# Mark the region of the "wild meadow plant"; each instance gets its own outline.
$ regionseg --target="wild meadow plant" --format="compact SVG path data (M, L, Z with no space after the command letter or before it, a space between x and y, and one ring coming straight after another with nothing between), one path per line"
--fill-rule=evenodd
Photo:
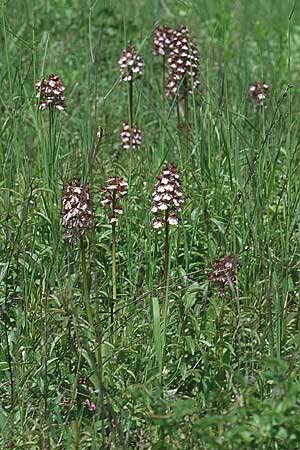
M101 195L105 197L101 202L101 207L110 209L109 220L112 228L111 244L112 266L112 294L110 312L111 323L113 323L114 319L117 297L117 274L116 251L116 226L118 222L118 217L123 214L123 209L120 204L120 200L121 200L127 195L128 185L127 181L122 177L118 177L110 176L107 181L107 183L101 190Z
M168 63L169 72L166 87L166 95L174 100L176 104L177 118L177 124L178 130L182 135L183 157L184 166L187 166L189 160L190 144L190 130L189 95L194 93L195 90L199 88L200 84L199 75L199 56L198 49L195 42L191 36L187 27L183 26L172 33L169 46ZM180 102L183 101L183 123L182 123L180 111Z
M166 164L163 169L161 175L157 176L157 181L154 187L152 198L152 207L151 212L153 213L154 217L152 225L154 229L164 229L165 242L164 247L164 282L166 285L168 281L170 248L169 245L169 227L178 225L179 221L178 215L181 210L184 201L182 187L182 183L180 175L175 164L173 163L169 165Z
M37 81L35 85L36 93L36 97L38 100L38 109L41 111L49 110L49 116L48 145L43 144L47 150L44 152L43 159L43 169L45 170L48 183L48 186L53 190L55 187L57 178L56 169L58 154L57 120L56 111L65 111L66 107L65 100L65 93L64 95L65 88L62 81L58 75L50 74L47 80L43 78Z
M84 238L87 232L92 228L94 221L94 210L92 204L92 199L90 190L88 186L81 184L79 177L69 181L64 191L62 201L62 224L66 229L65 238L69 244L73 245L79 242L80 246L82 265L82 272L84 300L86 311L87 319L90 325L93 326L93 315L91 310L90 301L89 278L87 268Z
M259 29L266 21L254 14L252 2L243 2L225 14L212 4L198 11L199 3L145 2L143 11L131 2L133 17L97 2L79 12L66 3L63 13L50 4L46 16L28 4L26 24L16 17L3 25L0 35L6 57L1 60L4 76L0 105L4 119L0 132L2 172L0 237L4 243L0 261L0 327L0 448L76 450L114 449L118 450L165 449L183 450L297 449L299 444L299 301L298 246L299 200L299 128L298 111L288 89L282 95L277 94L286 80L297 79L297 58L288 53L297 46L299 31L287 38L289 49L285 51L286 31L280 14L280 58L276 37L262 41ZM202 76L208 94L204 101L196 96L200 85L198 45L187 27L155 26L152 41L147 35L143 41L143 59L136 47L129 45L119 57L120 83L128 88L128 117L124 117L117 84L112 89L109 62L118 60L118 31L123 26L124 38L140 39L142 27L152 30L157 18L169 19L185 16L201 46ZM31 126L27 110L33 96L26 89L36 78L37 67L62 66L70 84L67 116L63 80L53 74L36 82L37 127ZM121 123L122 159L113 161L108 133L95 132L99 116L114 130ZM97 220L91 193L101 185L101 207L108 209L108 220ZM272 77L272 98L267 82L251 82L259 66ZM61 238L57 197L63 179L68 179L62 195L61 220L65 242ZM255 30L240 20L244 10L253 14ZM131 171L144 139L143 164ZM151 195L151 181L164 160L177 162L163 165ZM33 158L28 148L40 146L42 158ZM130 184L131 200L128 208L121 205ZM125 234L117 224L124 211ZM50 40L44 33L48 25L54 29ZM28 195L24 179L29 179L33 187ZM81 177L64 176L75 168ZM147 141L138 126L144 120ZM139 80L144 70L143 89L139 91ZM185 200L186 208L183 219L179 216ZM168 115L165 106L167 97L171 105ZM114 111L119 111L118 121L114 124ZM32 165L34 176L25 176ZM178 123L170 112L175 107ZM151 53L159 62L152 65ZM137 92L142 108L137 109ZM22 83L14 82L25 73ZM55 35L64 36L58 44Z
M249 88L249 94L251 98L255 101L258 108L264 106L266 100L269 95L269 85L264 81L262 82L254 81Z
M213 269L209 277L210 281L217 285L219 290L218 291L220 296L224 296L226 291L226 287L228 287L235 292L235 288L237 281L236 275L237 267L237 258L232 256L228 255L222 259L216 260L213 265Z
M67 183L62 198L62 225L65 227L66 231L64 236L69 246L68 251L71 256L76 250L78 244L81 255L82 285L82 289L87 321L86 334L87 345L85 350L89 356L94 373L94 379L96 380L98 396L97 406L91 399L92 387L88 386L89 397L86 401L87 408L92 412L98 410L98 414L101 415L103 410L103 398L104 394L103 381L103 363L102 359L101 342L102 337L97 322L98 307L96 306L93 311L91 304L90 286L92 273L91 266L87 267L87 260L91 261L91 255L87 258L86 254L88 249L90 252L91 246L87 246L86 240L88 233L92 231L94 226L95 215L90 188L87 184L82 184L79 178L75 177ZM74 305L71 305L73 317L77 322L75 309ZM94 355L90 350L90 345L93 345Z
M159 25L155 27L153 34L153 56L162 56L162 94L163 106L165 103L165 93L166 87L165 89L166 79L166 65L167 57L169 53L170 49L170 45L172 41L173 35L175 32L173 29L167 26L161 26Z
M129 121L124 122L121 134L121 139L123 148L126 149L130 148L135 150L139 148L142 142L142 135L141 131L134 123L134 82L142 76L143 72L144 62L142 57L138 52L135 46L131 45L128 45L127 49L123 50L118 62L119 64L120 72L119 83L128 82L128 99Z
M141 146L142 142L142 134L140 129L135 126L131 127L129 123L124 121L123 126L121 133L121 138L123 149L131 149L136 150Z
M154 217L152 223L154 229L163 231L164 239L164 260L162 293L161 304L161 308L156 297L152 299L153 313L154 337L158 362L160 378L162 374L162 366L163 350L165 346L166 334L168 317L169 299L169 285L170 263L171 248L170 241L170 227L179 225L179 213L184 202L181 177L177 169L176 164L172 163L169 165L165 164L161 174L157 177L157 181L154 187L152 197L152 207L151 211ZM163 326L163 333L161 337L160 318L160 308L162 310Z

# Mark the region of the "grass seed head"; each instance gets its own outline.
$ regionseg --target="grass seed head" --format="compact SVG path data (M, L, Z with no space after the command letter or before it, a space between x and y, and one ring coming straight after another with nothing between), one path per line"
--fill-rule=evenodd
M65 237L69 243L74 243L83 237L88 230L92 227L94 219L94 211L92 205L92 200L90 190L87 185L82 185L79 178L74 178L73 180L69 181L63 194L62 203L62 223L67 229Z
M120 82L127 81L134 81L142 75L142 71L144 64L142 56L138 53L136 47L131 45L128 45L127 49L124 49L120 57L118 62L120 67L120 75L119 80Z
M65 88L60 78L56 75L50 73L48 80L44 79L38 80L35 85L36 91L36 96L39 100L39 109L44 110L50 107L54 107L61 111L65 111L65 101L64 92Z
M171 163L170 165L165 165L160 176L158 176L157 179L152 196L152 208L151 210L154 215L153 227L157 229L162 228L162 227L166 220L171 225L178 225L179 220L178 215L179 211L181 211L184 200L182 189L182 183L180 175L175 164Z

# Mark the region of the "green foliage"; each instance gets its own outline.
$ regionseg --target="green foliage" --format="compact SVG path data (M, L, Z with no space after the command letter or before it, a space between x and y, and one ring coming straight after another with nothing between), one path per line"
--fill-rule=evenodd
M296 450L300 443L299 314L299 210L299 79L300 9L298 2L267 1L139 0L89 2L64 0L0 2L1 28L0 95L0 449L13 442L15 449L96 450L100 449L259 450ZM174 102L162 99L162 61L152 56L152 32L155 24L188 25L200 50L201 91L190 99L189 157L184 156ZM151 193L164 161L175 162L182 175L185 201L179 226L170 233L170 265L165 306L163 272L164 236L151 228ZM66 181L77 175L88 182L94 195L95 227L84 240L86 271L83 275L80 246L69 247L64 241L61 220L61 197ZM128 119L127 86L118 84L118 57L128 41L137 46L145 61L144 76L134 84L134 119L143 131L143 145L137 153L123 150L120 144L121 123ZM111 227L105 212L100 207L99 191L109 175L126 177L129 183L128 195L124 201L124 214L116 227L117 300L114 324L110 324L111 282ZM51 72L60 75L66 88L67 111L50 118L48 111L38 112L35 96L35 81ZM229 288L223 298L208 279L215 259L234 254L238 259L237 290ZM248 97L249 84L256 80L265 80L271 85L268 106L257 111ZM99 126L105 131L100 146L96 146ZM87 299L92 313L92 320L86 320Z

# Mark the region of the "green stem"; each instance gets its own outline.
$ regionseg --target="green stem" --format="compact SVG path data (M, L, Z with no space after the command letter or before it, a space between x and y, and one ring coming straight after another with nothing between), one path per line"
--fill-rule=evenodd
M169 215L167 210L165 214L165 239L164 258L164 281L165 285L168 277L169 255L169 226L168 217Z
M163 58L162 65L162 95L163 111L165 111L165 87L166 79L165 81L166 71L166 57L164 53Z
M43 386L44 409L44 422L47 423L48 419L48 292L46 292L44 308L44 320L42 338L43 365L43 381L44 387Z
M134 118L133 111L133 81L132 78L129 82L129 118L130 136L130 141L131 151L132 149L132 142L133 122L133 116ZM132 167L132 152L130 152L129 163L129 184L131 183Z
M129 82L129 118L130 132L132 132L134 112L133 109L133 82L132 78Z
M184 119L183 138L183 142L184 162L184 167L186 168L188 167L189 155L189 102L188 93L186 90L184 97Z
M164 282L163 289L162 312L162 325L163 329L162 338L162 355L164 354L166 346L167 332L168 317L169 291L169 284L170 262L170 226L168 221L169 215L168 209L165 213L165 237L164 260Z
M98 407L99 415L101 414L103 407L104 392L103 375L103 366L101 346L101 334L97 328L94 324L91 306L90 305L90 296L89 283L87 271L86 260L86 254L83 241L81 238L80 244L81 248L82 262L83 291L84 295L84 300L88 322L91 328L95 332L95 336L97 337L95 345L95 362L96 360L95 371L97 376L98 386Z
M99 413L99 417L101 417L103 412L104 406L104 392L103 369L102 346L102 333L100 327L101 326L99 326L95 328L96 336L96 345L95 354L97 365L98 390L98 392L97 409ZM97 306L97 317L99 317L99 312Z
M90 297L89 286L87 270L86 265L86 255L83 241L81 238L80 243L81 248L82 264L82 270L83 290L83 294L86 311L88 321L91 327L93 327L93 319L92 312L90 304Z
M52 106L50 106L49 109L49 143L48 164L49 169L48 174L48 185L51 189L55 184L55 180L53 179L54 175L55 157L55 123L54 110Z
M163 302L163 306L162 310L166 309L164 308L167 302L167 288L169 272L169 252L170 248L169 243L169 221L168 223L169 212L170 211L166 210L165 215L165 235L164 256L164 276L163 274L164 287L163 292L164 290Z
M116 224L114 221L112 224L112 293L111 314L111 323L113 323L114 319L115 307L116 303L117 293L116 288L117 290L116 279Z
M177 95L176 104L176 113L177 123L177 127L179 135L180 137L181 133L181 125L180 116L179 99Z

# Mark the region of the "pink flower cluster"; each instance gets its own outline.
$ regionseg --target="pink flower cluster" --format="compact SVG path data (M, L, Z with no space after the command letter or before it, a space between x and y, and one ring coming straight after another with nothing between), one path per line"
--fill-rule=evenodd
M101 195L105 196L100 205L104 208L108 207L112 210L109 215L109 219L111 224L118 222L118 216L123 214L123 209L119 202L122 198L126 196L128 189L128 184L126 180L122 177L116 177L110 176L107 181L107 183L101 190Z
M62 203L62 223L67 229L65 237L70 243L75 243L78 239L82 238L87 231L92 227L94 218L94 211L92 205L91 193L88 186L80 184L80 178L74 178L73 180L69 181L63 194Z
M220 286L219 293L221 296L225 295L225 291L227 286L233 287L236 283L237 259L233 256L227 255L223 259L214 261L213 269L209 277L212 282L216 283Z
M169 47L171 43L174 31L174 30L167 26L158 26L154 29L153 38L153 53L155 56L162 55L166 55L169 51Z
M125 81L133 81L138 78L142 75L142 71L144 64L142 56L138 53L136 47L131 45L128 45L127 49L123 50L118 62L120 67L120 79L119 77L120 82Z
M171 225L178 225L178 213L181 209L184 201L181 183L181 178L174 163L164 166L161 174L157 178L157 183L155 184L152 196L152 210L151 210L155 217L153 223L153 227L157 229L161 228L166 221Z
M251 85L249 89L249 94L255 101L257 106L259 107L264 106L264 103L269 94L269 85L265 82L260 82L256 81L251 84Z
M85 387L86 386L88 393L88 397L85 402L86 405L88 409L91 413L93 413L95 412L97 408L95 403L92 400L93 393L93 389L87 377L87 376L84 375L82 379L82 383Z
M52 106L61 111L65 110L65 101L64 92L65 88L60 78L56 75L50 73L48 80L44 79L38 80L35 85L36 89L36 96L39 100L39 109L44 110L47 108Z
M121 137L122 145L124 149L128 149L131 148L135 150L139 148L142 142L142 133L140 129L135 126L133 126L130 130L130 126L127 122L123 122L123 127L121 133Z
M169 46L170 53L168 58L169 70L169 74L166 87L166 96L185 95L187 92L192 93L194 89L199 87L200 83L198 75L199 71L199 59L197 46L191 37L188 28L182 26L181 28L173 33L171 42Z

